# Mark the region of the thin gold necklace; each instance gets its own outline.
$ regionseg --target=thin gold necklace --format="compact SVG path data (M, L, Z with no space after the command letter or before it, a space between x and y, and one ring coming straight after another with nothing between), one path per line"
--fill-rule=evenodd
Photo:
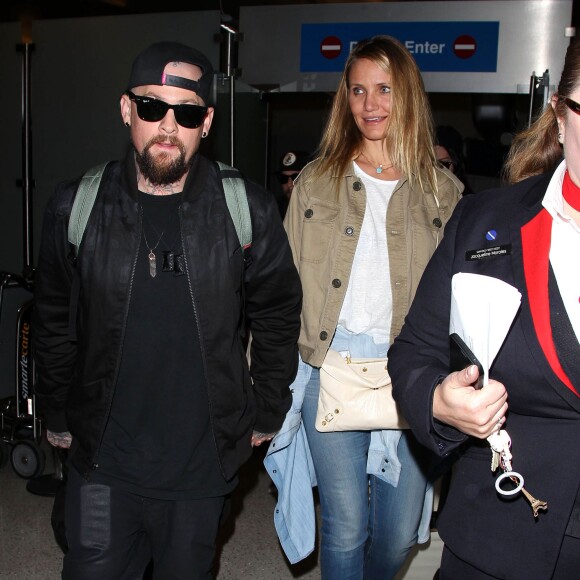
M386 166L385 165L380 163L378 164L370 159L365 153L361 151L360 155L365 158L370 165L374 167L377 174L381 174L382 172L387 170L393 167L393 164Z

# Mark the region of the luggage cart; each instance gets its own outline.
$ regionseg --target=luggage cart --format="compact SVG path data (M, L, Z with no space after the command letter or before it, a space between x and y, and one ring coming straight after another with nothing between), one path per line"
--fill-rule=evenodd
M14 381L14 395L2 398L0 402L0 467L4 466L9 459L14 470L18 476L28 479L40 476L45 468L45 453L40 447L42 435L42 424L36 413L35 397L33 387L35 372L31 340L32 325L31 320L33 302L32 298L33 286L32 280L9 272L0 272L0 326L4 331L5 340L0 340L0 345L4 354L8 353L14 356L12 362L15 374L10 367L5 373L10 381ZM17 307L14 326L10 325L5 306L7 291L18 288L25 300ZM9 325L6 329L2 324Z

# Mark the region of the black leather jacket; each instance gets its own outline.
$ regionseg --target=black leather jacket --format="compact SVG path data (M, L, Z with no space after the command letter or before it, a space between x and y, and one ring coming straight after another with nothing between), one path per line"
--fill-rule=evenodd
M300 283L273 196L252 183L245 182L252 221L252 247L245 260L225 200L218 165L197 154L186 181L180 213L180 225L192 302L198 325L210 405L211 423L224 477L229 480L250 454L251 429L268 433L279 429L292 400L289 388L297 369L297 344L302 293ZM122 162L112 162L106 169L76 261L67 238L68 220L79 179L60 185L45 211L38 270L36 280L33 337L38 376L35 387L38 409L51 432L72 432L71 462L86 476L97 462L99 449L109 415L117 378L141 232L141 211L137 200L136 171L132 153ZM252 331L250 374L242 337L245 326Z

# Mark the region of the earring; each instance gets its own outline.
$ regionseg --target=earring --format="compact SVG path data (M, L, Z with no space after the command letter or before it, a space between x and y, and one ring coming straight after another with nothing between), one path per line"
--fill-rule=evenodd
M202 138L206 138L208 134L208 133L204 131L203 133L202 131Z
M129 122L125 122L125 126L129 128L131 126Z
M558 134L558 142L561 143L562 143L562 134L560 131Z

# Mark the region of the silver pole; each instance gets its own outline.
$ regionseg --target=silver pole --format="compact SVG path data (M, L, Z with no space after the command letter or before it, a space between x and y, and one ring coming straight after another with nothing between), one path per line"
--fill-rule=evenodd
M530 79L530 85L529 94L530 98L529 103L528 126L528 128L531 124L533 115L534 105L534 99L536 87L537 77L534 70Z
M543 82L543 106L545 107L548 103L549 99L550 85L549 79L550 81L549 71L547 68L542 78Z
M235 167L235 147L234 149L235 141L235 78L232 74L229 78L230 80L230 145L230 165Z
M536 93L541 87L542 91L542 110L548 104L550 93L550 86L549 81L550 77L548 68L540 78L533 71L530 81L530 102L528 122L528 127L531 125L534 114L534 108Z
M31 54L34 47L31 43L17 44L16 50L22 53L22 138L22 176L21 181L23 205L23 247L24 269L25 275L33 268L33 235L32 220L33 216L32 201L32 195L34 183L32 173L32 143L31 120Z

